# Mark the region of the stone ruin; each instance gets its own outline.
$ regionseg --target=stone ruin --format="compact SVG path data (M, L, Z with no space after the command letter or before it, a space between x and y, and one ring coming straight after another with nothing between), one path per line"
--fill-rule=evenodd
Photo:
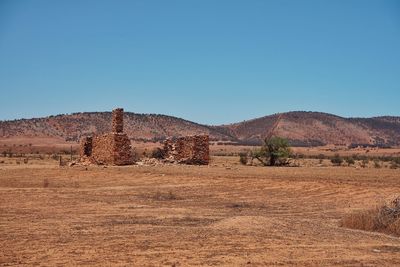
M134 163L131 148L131 143L127 135L123 131L123 119L124 111L120 108L112 110L112 131L106 134L100 135L89 136L81 138L79 151L80 155L80 162L86 164L129 165ZM209 151L209 135L195 135L193 136L188 136L172 139L165 140L162 152L165 162L170 162L194 165L208 165L210 160Z
M175 139L167 139L164 143L164 147L163 151L166 159L172 161L185 164L196 165L208 165L210 160L209 151L209 135L195 135L193 136L188 136L182 137Z
M131 143L127 135L123 131L123 117L124 111L120 108L112 110L112 132L106 134L87 137L82 138L80 144L80 153L81 161L89 161L90 163L116 165L128 165L133 164L133 159L131 151Z

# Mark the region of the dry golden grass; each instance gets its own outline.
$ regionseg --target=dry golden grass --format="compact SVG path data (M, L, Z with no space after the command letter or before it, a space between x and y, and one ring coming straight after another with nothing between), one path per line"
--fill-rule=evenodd
M370 209L354 212L349 214L345 216L341 222L341 225L344 227L369 231L383 232L384 233L400 236L400 198L397 197L392 200L386 203L382 204Z
M0 265L27 266L199 266L263 266L268 265L303 266L400 266L400 239L389 235L340 227L340 221L346 214L373 206L377 199L398 193L400 189L399 179L400 171L386 168L376 169L360 169L345 167L313 167L285 168L241 166L237 157L214 157L210 166L175 166L171 165L110 167L58 167L58 162L50 159L43 161L33 160L26 164L0 164Z

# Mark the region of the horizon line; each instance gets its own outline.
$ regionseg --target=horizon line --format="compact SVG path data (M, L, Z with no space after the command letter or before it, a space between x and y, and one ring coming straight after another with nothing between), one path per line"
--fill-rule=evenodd
M293 110L282 112L277 112L239 121L229 123L215 124L201 123L178 116L159 113L144 113L128 111L124 110L124 113L129 113L139 115L149 115L164 116L171 117L187 121L193 123L206 126L221 126L228 125L255 120L266 117L280 114L297 113L295 112L302 113L316 113L334 116L339 117L345 119L369 119L387 117L400 117L400 115L380 115L367 117L359 116L342 116L332 113L319 111ZM64 113L60 113L55 115L51 114L46 116L25 118L4 119L0 119L0 122L10 122L28 120L39 119L43 119L61 116L68 116L80 114L97 113L111 113L112 110L108 111L87 111Z

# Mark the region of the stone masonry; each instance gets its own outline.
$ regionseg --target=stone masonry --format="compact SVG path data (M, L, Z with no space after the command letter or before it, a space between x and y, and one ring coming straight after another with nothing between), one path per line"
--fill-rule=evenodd
M79 153L81 158L86 157L90 157L92 154L92 146L93 138L90 136L85 137L81 138L80 143L80 148Z
M112 132L105 134L82 138L80 145L80 155L82 160L89 159L90 162L97 164L124 165L128 165L133 164L133 161L131 151L131 143L127 135L123 131L123 109L118 108L112 111Z
M175 140L171 139L167 139L164 143L164 152L167 159L173 160L179 163L189 164L196 165L208 165L210 160L209 151L209 135L195 135L191 136L181 137Z
M123 115L124 110L121 108L116 108L118 109L114 109L112 113L112 132L115 133L123 133Z

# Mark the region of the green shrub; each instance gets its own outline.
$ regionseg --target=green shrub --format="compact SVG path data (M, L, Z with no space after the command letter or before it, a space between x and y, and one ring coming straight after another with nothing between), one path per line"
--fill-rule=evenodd
M274 137L264 140L263 146L259 149L252 152L252 157L258 160L265 166L269 165L272 166L280 166L288 164L288 159L291 154L291 150L287 139L279 137Z

